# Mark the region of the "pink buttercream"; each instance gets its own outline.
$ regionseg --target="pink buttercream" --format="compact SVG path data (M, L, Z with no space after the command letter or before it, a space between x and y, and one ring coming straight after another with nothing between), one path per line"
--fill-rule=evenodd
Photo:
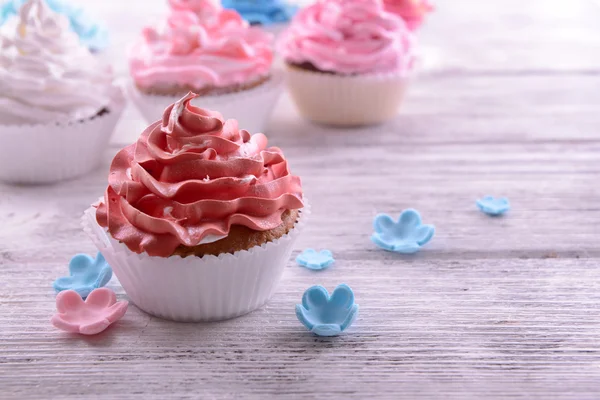
M223 9L207 0L170 0L172 10L164 27L158 30L152 27L145 27L142 32L142 36L132 49L130 56L130 71L137 85L144 88L150 88L160 86L190 86L198 90L207 87L224 87L251 82L269 75L273 60L272 35L254 27L250 27L235 11Z
M413 57L411 52L413 39L404 22L398 17L384 11L381 0L322 0L300 11L293 21L290 27L283 35L279 47L286 61L295 64L310 63L318 69L343 74L357 74L387 72L404 72L412 66Z
M433 5L427 0L383 0L386 11L393 13L401 17L406 23L408 28L412 31L416 30L422 23L426 14L434 10Z
M243 225L253 230L264 231L279 227L283 211L303 208L301 179L291 174L281 150L275 147L267 148L267 138L262 134L250 135L247 131L238 129L237 120L225 120L219 113L204 110L191 105L190 101L197 96L191 93L166 109L162 119L147 128L137 142L121 150L115 157L110 168L109 183L104 199L97 208L97 222L107 228L112 237L126 244L130 250L138 253L145 252L152 256L169 257L179 245L196 246L208 235L225 236L232 225Z

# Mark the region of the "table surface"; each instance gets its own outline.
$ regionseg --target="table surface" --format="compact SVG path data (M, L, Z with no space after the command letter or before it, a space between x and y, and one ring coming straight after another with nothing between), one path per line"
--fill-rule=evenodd
M600 399L600 215L598 182L600 142L600 4L591 0L554 1L542 0L456 0L441 3L420 35L423 58L421 73L415 78L400 116L392 123L367 129L335 130L312 125L298 116L287 96L282 97L267 131L272 144L283 148L312 203L312 217L293 255L305 247L329 248L338 260L330 269L317 273L299 268L290 258L279 290L265 307L244 317L213 324L178 324L148 316L133 305L117 325L96 337L87 338L61 333L48 322L55 309L52 280L65 274L69 258L77 252L95 253L95 248L80 228L80 214L104 191L109 161L121 146L134 140L144 126L138 114L130 108L117 130L102 168L82 179L48 187L0 186L0 398L41 398L278 398L509 399ZM302 328L293 311L307 287L320 283L330 290L343 281L354 288L361 315L346 335L335 338L316 338ZM394 215L409 206L420 210L426 222L437 225L436 238L416 256L403 256L380 251L369 241L373 216L382 211ZM143 21L161 15L164 6L141 0L122 2L113 0L91 4L109 21L118 40L105 55L121 73L125 70L124 44L134 36ZM479 213L473 200L485 194L508 196L514 209L506 217L494 219ZM115 278L109 285L122 300L126 296Z

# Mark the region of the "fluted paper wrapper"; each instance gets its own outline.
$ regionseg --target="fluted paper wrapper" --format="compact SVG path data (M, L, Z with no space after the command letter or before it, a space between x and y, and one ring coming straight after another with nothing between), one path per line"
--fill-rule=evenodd
M351 76L346 76L310 71L286 64L286 80L290 93L300 112L306 118L318 123L336 126L361 126L381 123L391 119L397 115L409 81L407 74L399 73L374 74Z
M223 320L243 315L260 307L268 301L275 291L291 254L295 242L305 223L309 208L305 207L301 212L298 222L289 233L274 241L232 254L222 254L218 256L188 257L173 256L165 258L134 253L123 244L115 240L96 221L95 208L91 207L85 213L82 221L85 232L89 235L112 268L128 296L135 305L144 311L155 316L170 320L191 322Z
M283 75L281 71L274 71L269 80L251 89L227 94L200 96L192 101L195 106L221 113L225 119L236 119L239 123L239 127L253 133L260 133L264 132L269 121L273 110L281 94L283 87ZM183 96L169 96L145 94L139 90L131 80L127 86L127 95L136 106L148 123L152 123L161 119L164 111L167 107L179 100Z
M0 125L0 180L5 182L30 184L51 183L74 178L86 174L98 166L124 108L124 100L122 96L108 107L109 112L86 120L69 123L55 123L31 125Z

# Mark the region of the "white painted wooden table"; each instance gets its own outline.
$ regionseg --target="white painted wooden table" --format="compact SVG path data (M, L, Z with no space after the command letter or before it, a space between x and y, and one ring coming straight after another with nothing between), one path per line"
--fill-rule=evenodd
M104 191L109 161L119 147L136 139L144 125L131 109L117 131L102 168L83 179L54 186L34 187L0 186L0 399L58 398L238 398L543 399L600 399L600 188L598 184L600 145L600 5L592 0L553 1L541 0L451 1L442 3L420 36L426 55L423 74L416 78L401 116L385 126L347 131L322 129L299 118L287 97L282 99L268 131L272 144L284 148L295 173L301 175L313 209L312 219L296 251L308 246L333 250L338 262L320 274L301 269L290 259L279 291L265 308L241 318L214 324L177 324L150 317L132 306L121 322L98 337L84 338L60 333L48 323L54 309L53 279L64 274L69 258L77 252L95 253L94 247L79 227L80 214ZM296 320L293 309L306 287L321 283L331 290L342 281L352 285L361 308L359 319L345 336L323 339L311 336ZM406 207L419 208L426 222L437 224L437 235L424 251L410 258L379 251L369 241L372 219L379 211L397 214ZM145 19L161 14L162 1L107 1L90 4L110 20L115 36L130 41ZM506 218L492 220L476 211L474 199L485 194L509 196L514 208ZM123 46L118 43L105 56L124 72ZM108 285L126 298L116 279Z

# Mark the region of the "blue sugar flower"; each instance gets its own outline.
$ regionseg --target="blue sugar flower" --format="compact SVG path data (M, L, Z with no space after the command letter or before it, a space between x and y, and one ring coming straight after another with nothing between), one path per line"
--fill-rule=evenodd
M55 280L53 284L54 289L58 292L69 290L74 290L84 299L95 289L105 286L110 280L112 276L112 269L107 263L102 254L98 253L95 259L85 254L78 254L71 259L69 266L70 276L66 277L61 277Z
M269 25L277 23L284 23L291 20L298 10L298 7L290 4L283 0L222 0L222 4L224 8L235 10L246 20L251 24Z
M298 264L312 270L321 270L326 268L332 265L335 261L332 252L328 250L322 250L318 252L310 248L305 250L297 256L296 261Z
M97 22L92 21L82 8L68 3L62 0L46 0L46 4L54 11L67 17L69 21L71 29L79 36L81 43L93 51L100 51L108 45L108 32L106 28ZM28 0L5 0L0 6L0 27L13 15L18 15L19 8Z
M314 286L306 290L302 299L302 304L296 305L296 315L299 320L305 327L318 336L336 336L348 328L354 321L358 314L358 305L354 303L354 295L352 290L347 284L340 284L333 292L330 297L328 292L323 286Z
M408 209L402 212L397 222L392 219L388 214L380 214L375 217L374 226L375 233L371 236L371 240L379 247L385 250L406 254L416 253L420 248L431 240L435 233L435 229L433 225L423 225L421 221L421 216L416 210Z
M510 210L510 204L507 198L495 198L492 196L486 196L476 201L477 207L483 212L488 215L493 216L499 216L505 213Z

